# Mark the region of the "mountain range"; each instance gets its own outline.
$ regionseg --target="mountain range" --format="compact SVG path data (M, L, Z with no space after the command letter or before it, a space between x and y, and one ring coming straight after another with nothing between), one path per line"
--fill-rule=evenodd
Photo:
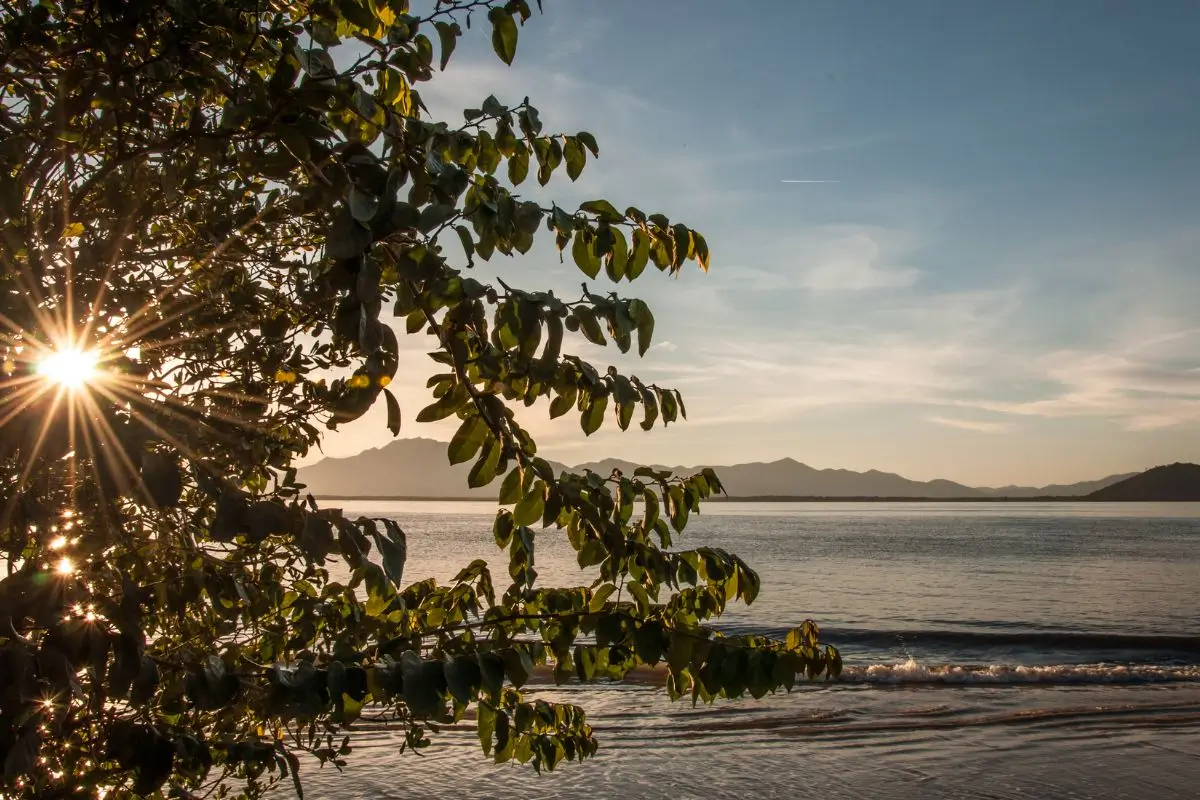
M917 481L875 470L860 472L842 469L816 469L790 458L774 461L718 466L709 464L692 467L654 465L687 476L709 465L717 471L729 496L737 498L764 497L828 497L965 499L1055 497L1083 497L1139 474L1127 473L1074 484L1042 486L971 487L948 480ZM499 486L467 489L467 477L471 464L448 465L445 443L423 438L398 439L380 448L372 448L347 458L327 458L299 470L297 480L307 486L309 492L320 497L363 498L494 499ZM578 472L588 469L607 476L614 468L630 474L636 465L616 458L570 466L550 461L556 471L569 469Z

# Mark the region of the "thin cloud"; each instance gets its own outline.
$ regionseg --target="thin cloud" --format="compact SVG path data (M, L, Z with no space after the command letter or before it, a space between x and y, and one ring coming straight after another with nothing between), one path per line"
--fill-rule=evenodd
M835 184L842 182L839 180L805 179L804 179L781 179L781 183L798 184Z
M1010 429L1011 425L1007 423L993 422L938 416L930 416L925 419L934 424L970 431L992 434L1002 433Z
M1138 340L1129 346L1093 350L1071 349L1055 351L1033 359L1029 369L1033 375L1055 387L1053 393L1018 402L998 402L987 400L964 404L993 412L1050 419L1091 418L1111 420L1132 431L1156 430L1200 422L1200 367L1194 354L1200 342L1200 330L1182 326L1177 330Z

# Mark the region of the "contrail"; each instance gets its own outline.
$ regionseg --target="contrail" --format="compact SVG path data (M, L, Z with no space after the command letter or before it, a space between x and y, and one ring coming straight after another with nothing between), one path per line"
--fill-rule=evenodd
M806 180L786 179L782 179L781 182L786 183L818 184L834 184L842 182L837 180Z

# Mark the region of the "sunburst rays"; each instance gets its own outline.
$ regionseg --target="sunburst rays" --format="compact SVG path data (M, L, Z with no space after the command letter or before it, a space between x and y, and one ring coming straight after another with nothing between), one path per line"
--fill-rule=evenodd
M0 248L0 384L0 459L18 453L19 462L10 465L0 504L0 531L9 525L12 511L36 470L47 469L63 477L74 499L80 463L94 471L102 506L110 505L99 470L138 500L151 500L140 477L141 454L121 440L126 421L143 424L154 440L204 468L210 457L205 441L237 448L246 435L268 432L261 408L271 398L245 393L236 376L221 375L221 367L203 363L205 349L191 350L189 342L220 342L221 359L240 364L235 353L262 319L249 311L207 314L208 280L238 266L238 244L257 239L254 228L286 194L269 194L231 228L202 242L191 214L168 212L167 228L174 229L181 244L169 247L162 236L134 235L153 221L143 207L132 207L114 217L88 215L88 200L105 166L70 158L65 149L60 163L51 171L58 179L30 189L26 205L56 220L52 226L29 225L23 248ZM260 249L244 257L247 262L273 266L279 257ZM58 468L47 465L48 441L67 463ZM253 284L263 280L247 268L246 277Z
M203 428L212 436L231 441L237 437L212 428L211 420L248 432L261 433L264 429L259 421L204 402L205 395L218 395L232 402L262 402L263 398L240 393L231 382L208 380L196 385L172 379L168 369L160 369L161 375L130 369L131 356L168 352L190 338L217 335L237 336L257 323L247 316L230 323L199 326L188 335L166 332L202 305L199 299L180 292L182 281L170 281L174 296L158 287L139 308L108 317L102 309L106 281L101 281L93 298L87 298L87 316L79 321L69 317L75 302L54 305L53 295L32 288L37 284L28 273L9 274L20 289L24 307L0 316L0 358L0 437L22 438L20 473L15 485L10 485L0 513L0 528L6 527L23 491L46 455L65 457L72 498L80 460L94 471L104 469L124 491L131 491L137 500L150 500L140 476L140 459L126 450L113 426L114 413L145 425L157 439L193 462L202 457L182 438L157 423L166 420ZM65 453L45 453L48 440L66 429ZM64 263L63 282L73 284L71 271ZM35 330L19 325L13 317L27 320ZM57 293L60 298L75 293L74 289ZM96 486L103 486L96 471Z

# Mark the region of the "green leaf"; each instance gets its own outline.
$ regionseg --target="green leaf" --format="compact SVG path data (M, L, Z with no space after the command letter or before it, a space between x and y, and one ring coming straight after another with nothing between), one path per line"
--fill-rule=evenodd
M408 334L414 334L426 327L428 321L424 313L421 309L415 309L406 315L405 322L405 329ZM418 421L432 421L430 420L424 420L418 419Z
M675 397L670 390L661 391L660 404L660 408L664 423L665 424L676 421L677 417L678 408Z
M634 630L633 634L635 651L639 659L646 665L653 666L661 660L663 653L662 641L663 637L661 624L655 621L649 620L644 622Z
M480 653L478 659L481 675L481 691L487 696L494 699L499 698L503 687L505 670L505 661L495 652Z
M667 656L668 665L672 672L677 674L690 664L695 639L689 634L679 631L673 631L670 635L670 639Z
M641 428L645 431L651 430L658 418L659 410L657 399L653 392L643 387L641 393L644 411L644 418L641 424Z
M528 173L530 157L527 145L523 142L518 142L514 154L508 158L508 175L509 181L512 185L517 186L521 184L526 178Z
M506 65L511 65L515 57L518 34L516 23L511 14L500 8L494 8L489 11L488 17L492 24L492 43L494 51Z
M435 402L424 408L417 414L416 421L422 423L438 421L456 413L467 401L467 392L460 384L456 386Z
M710 265L710 257L707 243L703 236L697 232L692 231L692 237L694 245L695 257L702 269L707 272Z
M460 426L450 441L447 452L450 464L454 465L468 461L475 457L490 430L485 421L478 414L471 414Z
M404 532L394 520L385 518L386 534L382 534L376 529L372 531L374 540L382 558L384 570L390 580L398 590L402 585L404 569L407 555L407 541Z
M672 526L677 532L682 531L686 525L688 517L688 510L683 501L683 489L678 485L672 485L668 491L668 497L669 501L668 505Z
M379 202L377 198L354 185L349 191L348 206L353 217L360 222L369 223L378 210Z
M645 231L638 227L633 234L633 249L628 261L626 269L626 276L631 281L639 277L648 263L651 247L651 236Z
M618 402L617 411L618 409L618 425L621 430L626 430L631 422L635 407L635 403L631 399L627 399Z
M485 755L491 755L492 743L495 730L496 718L496 711L489 703L480 702L477 709L477 736Z
M603 221L611 223L618 223L624 220L624 217L608 200L598 199L585 202L580 205L580 210L594 214Z
M497 547L502 549L507 548L511 540L514 530L513 518L511 512L502 509L497 515L493 527L493 534Z
M578 677L581 682L589 682L595 677L596 658L595 651L591 646L581 645L576 645L573 653L576 671Z
M591 403L581 416L581 425L582 429L586 435L590 435L600 428L607 407L608 399L607 395L593 396Z
M597 141L591 133L584 131L576 133L576 138L591 152L594 157L599 157L599 150Z
M652 488L648 488L643 492L644 504L644 527L647 532L653 527L659 518L660 510L660 503L657 495Z
M441 47L440 70L444 71L456 46L458 36L462 34L461 27L455 22L435 21L434 24L439 36Z
M840 677L843 669L843 663L841 655L837 648L832 645L825 645L828 674L834 678Z
M444 666L446 680L448 688L452 696L463 704L468 704L475 700L482 680L481 672L476 659L471 656L461 656L448 658ZM480 704L481 710L484 704Z
M674 267L677 268L694 252L690 231L685 225L677 224L672 227L672 232L674 239L675 252Z
M576 398L574 393L557 395L551 402L549 412L551 420L557 418L569 412L575 404Z
M346 20L361 28L371 31L379 23L372 10L363 6L353 0L341 0L338 4L338 8Z
M631 597L633 598L640 614L644 614L649 609L650 603L649 597L644 587L636 581L630 580L626 585Z
M521 499L521 490L524 474L524 469L519 466L512 469L506 476L501 485L498 500L499 504L504 505L514 504Z
M348 207L343 207L336 217L325 239L325 246L326 256L332 259L346 259L358 256L371 244L371 232L360 224L355 218Z
M589 278L594 279L598 276L602 263L595 253L590 238L590 232L582 229L575 233L574 241L572 249L572 255L576 264Z
M589 604L589 611L596 612L602 610L609 597L616 591L616 586L611 583L606 583L598 587L593 594Z
M573 314L579 323L581 331L587 340L601 346L606 346L606 341L594 312L590 307L581 305L573 308Z
M517 646L503 651L503 656L506 669L506 674L513 686L519 689L527 682L534 669L533 663L528 651L525 647Z
M464 225L456 225L455 229L460 239L469 266L470 265L475 251L474 244L469 229Z
M516 736L512 735L508 715L503 711L496 711L496 744L493 759L496 764L505 763L511 760L515 745Z
M566 137L566 142L564 148L564 157L567 169L567 173L570 180L575 181L580 175L584 168L586 160L586 155L582 145L579 139L575 137Z
M455 216L459 212L454 206L445 204L435 204L424 207L421 211L418 226L422 232L428 233Z
M387 410L387 425L393 436L398 436L401 428L401 410L397 400L390 390L385 388L383 391L385 398Z
M648 306L642 300L634 299L629 302L629 312L637 327L639 356L644 356L650 346L654 330L655 320Z
M529 99L526 99L525 107L519 112L518 117L519 124L523 132L527 138L532 139L538 136L542 130L542 126L537 109L527 104Z
M498 466L502 448L499 442L489 436L490 446L480 457L468 475L468 485L472 488L479 488L488 484L494 479Z
M546 315L545 322L547 339L545 347L539 360L552 369L556 366L560 356L564 332L564 323L558 315L552 311Z
M518 526L528 526L540 520L544 509L544 501L545 485L540 479L535 481L528 491L524 495L517 504L513 512L514 523Z
M611 249L606 260L606 266L609 277L615 282L620 280L626 275L629 255L627 243L623 231L612 229Z
M413 650L404 650L400 659L404 701L413 715L419 718L436 717L440 715L444 707L444 701L437 687L436 675L442 668L440 662L425 661Z

